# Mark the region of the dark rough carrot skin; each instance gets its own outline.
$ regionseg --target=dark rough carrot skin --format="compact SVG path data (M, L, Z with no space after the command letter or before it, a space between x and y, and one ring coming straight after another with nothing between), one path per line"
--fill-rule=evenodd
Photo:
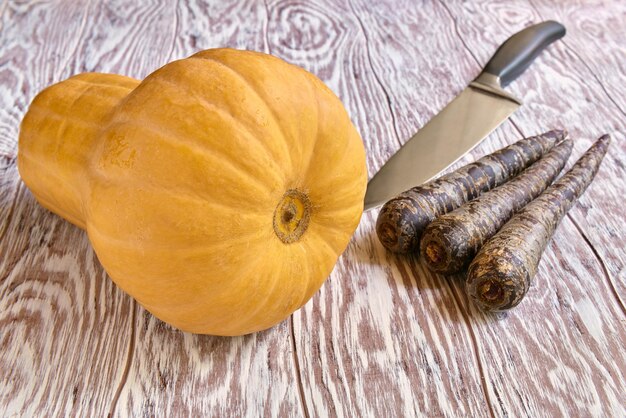
M536 273L541 256L560 221L593 179L607 150L610 140L609 135L603 135L576 163L572 169L506 223L498 233L485 243L469 266L466 287L469 295L480 308L489 311L499 311L506 310L518 305L527 292Z
M467 267L476 253L485 241L494 235L511 217L544 191L554 180L565 165L571 153L573 142L567 138L556 146L543 157L513 179L450 212L439 217L429 224L422 235L420 250L423 260L430 269L436 272L446 274L454 274Z
M562 130L553 130L537 136L523 139L513 144L426 184L405 191L385 204L379 214L376 228L379 239L386 248L396 253L408 253L419 249L419 241L426 226L437 217L453 210L483 193L503 183L537 160L559 141L565 138L566 132Z

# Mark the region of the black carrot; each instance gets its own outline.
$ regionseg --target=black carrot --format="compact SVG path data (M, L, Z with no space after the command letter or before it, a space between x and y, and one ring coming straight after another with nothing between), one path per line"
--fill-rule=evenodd
M572 151L572 140L566 139L556 146L543 157L519 175L508 182L488 192L450 212L439 217L429 224L423 234L420 246L420 252L427 266L436 273L453 274L465 269L485 241L491 237L517 212L542 193L554 180L565 165Z
M520 303L529 288L544 250L561 220L578 198L592 181L607 150L610 140L609 135L604 135L582 156L568 172L506 223L498 233L485 243L469 266L466 286L468 294L481 309L498 311L510 309Z
M393 252L406 253L419 249L419 241L426 226L437 217L453 210L483 193L505 182L536 161L567 135L564 130L553 130L540 135L524 139L426 184L409 189L387 202L380 211L376 227L379 239L384 246Z

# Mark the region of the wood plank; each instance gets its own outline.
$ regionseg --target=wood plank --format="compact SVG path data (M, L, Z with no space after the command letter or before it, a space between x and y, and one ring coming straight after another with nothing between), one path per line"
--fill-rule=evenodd
M107 411L116 386L123 374L131 330L132 300L116 288L98 262L82 231L42 208L23 187L15 198L18 200L6 233L7 239L0 240L0 252L3 256L0 266L0 367L1 372L0 413L4 416L91 415L93 411Z
M132 301L115 288L102 269L82 232L41 207L20 182L15 163L18 126L29 102L40 89L67 76L71 70L68 65L80 41L90 9L84 3L68 9L47 3L25 3L5 2L0 15L2 32L0 48L0 159L0 331L0 416L90 415L93 410L107 411L117 381L122 377L128 345Z
M88 29L83 36L83 43L74 58L73 64L77 73L91 71L116 73L140 79L169 61L174 47L178 29L176 3L166 1L146 2L129 2L121 0L95 2L91 14Z
M313 416L410 416L426 413L433 415L489 415L489 407L484 397L479 366L474 356L472 338L456 299L436 277L423 271L415 262L386 253L373 233L375 218L371 213L364 216L355 236L328 281L310 303L294 314L295 331L307 405ZM278 39L270 43L273 53L305 67L321 77L341 97L364 138L368 153L368 162L372 175L412 132L455 95L452 86L461 87L466 81L462 76L476 67L470 57L462 57L465 52L448 22L445 10L428 3L419 8L408 2L352 2L352 6L326 2L319 5L273 4L269 32L279 33ZM427 50L416 48L406 41L415 35L434 41ZM443 49L458 50L459 60L450 60L427 53ZM322 28L329 34L323 41L314 35ZM436 92L446 91L444 98Z
M626 276L626 256L623 250L623 226L626 219L626 213L619 201L626 186L626 168L624 164L626 145L623 127L626 119L626 98L623 92L623 81L626 76L626 5L622 2L615 3L611 8L603 7L602 2L564 2L555 8L548 2L534 1L530 3L539 18L549 17L561 20L570 31L564 41L568 58L576 62L580 72L583 84L596 94L590 95L584 90L579 95L581 104L585 103L579 114L593 116L593 124L586 123L586 118L573 118L580 135L585 135L587 140L592 139L602 130L613 134L613 143L606 164L610 166L604 170L603 184L594 186L571 214L576 227L591 247L605 271L606 280L611 284L625 314L626 312L626 280L620 279ZM599 114L595 113L599 103L604 111ZM613 117L604 117L605 113L612 113Z
M626 411L619 394L626 392L625 314L626 268L622 231L626 213L619 204L622 190L626 190L624 120L625 5L615 3L608 6L593 0L555 3L542 0L486 1L467 3L351 0L347 2L243 1L138 2L83 0L70 2L4 2L0 4L0 188L0 415L126 415L349 416L355 415L516 416L574 415L623 416ZM155 319L116 287L99 265L84 233L39 206L20 181L15 164L19 123L32 97L45 86L81 71L117 72L140 78L167 62L208 47L227 46L272 52L317 74L341 97L365 141L370 175L474 77L501 41L527 24L548 18L562 20L570 30L564 41L551 47L509 90L525 100L525 106L456 166L530 134L563 124L576 140L573 155L578 157L602 131L616 131L614 141L596 181L560 226L542 261L535 284L523 304L509 314L487 315L477 311L465 297L461 276L447 278L429 273L415 258L389 255L374 236L376 211L365 214L355 236L322 290L290 319L265 332L233 339L185 334Z
M192 335L172 328L138 307L131 364L114 411L118 416L200 416L208 414L214 416L293 416L304 415L298 387L297 366L294 362L294 351L290 320L285 321L270 330L242 337L232 338ZM171 33L167 38L175 40L171 48L160 48L159 40L147 34L138 38L132 31L132 22L127 23L129 34L118 39L132 39L132 45L123 44L110 47L112 51L135 50L139 48L157 51L165 51L172 56L153 56L153 62L163 63L190 55L200 49L222 46L263 50L266 42L264 32L267 16L264 4L253 1L234 1L208 3L192 1L179 3L175 12L160 7L159 16L152 19L150 31ZM149 72L152 62L133 63L129 70L138 73ZM111 29L105 21L94 29L96 33L106 33ZM129 61L129 56L119 55L119 63Z
M617 347L625 337L622 321L624 317L623 306L614 289L615 283L603 271L603 261L586 241L585 232L576 226L577 220L593 214L599 222L596 226L600 235L618 230L626 214L617 205L617 190L622 189L623 170L615 161L624 158L623 136L617 131L611 151L593 184L558 230L545 255L533 287L524 303L514 311L497 319L477 312L473 306L469 306L470 315L478 319L473 323L490 382L489 389L491 399L498 399L496 412L506 414L621 415L625 412L619 394L624 392L625 353ZM600 133L616 130L621 117L583 63L562 44L555 44L533 67L511 86L510 91L526 100L526 105L511 118L523 133L530 134L558 124L564 124L575 140L574 156L579 156ZM513 32L540 19L528 4L509 4L504 8L496 1L474 5L467 4L450 6L452 15L456 17L460 36L479 61L486 60L500 41L505 28ZM623 268L623 254L616 250L612 261L617 275ZM532 378L539 389L531 390L525 378ZM621 246L621 239L615 237L610 244ZM604 52L609 52L620 45L607 45ZM469 14L475 17L469 22L461 17ZM516 344L509 344L513 335Z
M564 39L564 43L568 50L580 60L580 64L588 68L591 77L598 82L610 101L614 103L622 115L626 116L626 98L623 94L623 79L626 72L626 19L626 4L622 2L612 2L608 8L606 2L599 0L581 0L554 2L542 0L528 0L531 6L541 18L546 19L550 18L560 20L568 29L568 36Z

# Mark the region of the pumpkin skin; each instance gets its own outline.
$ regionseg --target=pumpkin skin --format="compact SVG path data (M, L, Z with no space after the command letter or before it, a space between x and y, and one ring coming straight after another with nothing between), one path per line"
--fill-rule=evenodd
M263 330L283 320L310 299L328 276L360 221L367 178L363 143L339 100L320 80L304 70L264 53L215 48L163 66L141 82L121 76L91 73L78 75L44 90L34 100L21 126L18 156L19 174L41 204L86 231L99 259L114 282L157 317L185 331L217 335L239 335Z

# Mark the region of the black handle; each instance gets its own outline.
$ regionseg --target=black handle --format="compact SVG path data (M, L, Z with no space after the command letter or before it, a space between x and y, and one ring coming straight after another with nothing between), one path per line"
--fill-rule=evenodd
M565 27L560 23L553 21L546 21L541 23L528 27L513 35L498 48L485 67L482 73L487 73L499 77L502 87L506 86L526 70L543 49L553 42L561 38L565 35L566 31Z

